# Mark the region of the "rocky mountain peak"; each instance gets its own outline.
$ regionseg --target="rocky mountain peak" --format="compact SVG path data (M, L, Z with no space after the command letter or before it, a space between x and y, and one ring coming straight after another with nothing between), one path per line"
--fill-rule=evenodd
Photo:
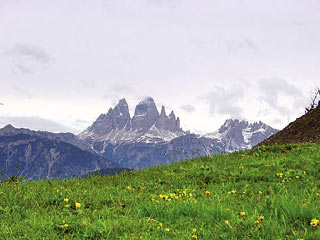
M0 130L3 131L13 131L17 129L10 124L9 124L7 125Z
M159 113L157 109L156 105L152 97L148 97L146 98L140 102L138 104L135 109L135 113L132 119L132 128L135 129L141 129L145 130L149 129L155 124L159 117Z
M166 116L166 113L165 108L166 107L162 106L160 116Z
M248 126L248 122L243 120L241 121L238 119L227 119L224 123L219 129L219 133L223 133L232 128L240 128L242 129L247 127Z
M204 135L207 137L219 139L219 141L225 144L225 151L230 152L240 149L248 149L256 145L263 140L278 131L260 121L258 122L249 122L245 120L233 119L227 119L221 127L216 132Z
M120 99L117 105L118 106L128 107L128 106L127 102L125 98L121 98L123 99Z
M153 98L149 96L145 98L138 103L138 105L155 105L155 102Z
M80 138L82 134L84 136L89 134L90 132L90 135L94 135L94 137L99 137L104 136L108 134L114 129L130 129L131 125L131 120L128 105L125 99L124 98L119 100L118 104L113 108L109 109L107 114L101 114L95 122L87 129L80 135Z
M101 114L98 118L92 125L79 135L80 139L83 139L89 142L95 141L97 139L109 140L113 142L134 141L138 139L141 141L168 141L174 138L185 134L180 127L180 119L176 117L173 110L168 117L164 106L162 106L160 115L154 100L152 97L147 97L138 103L135 109L134 116L130 118L129 110L127 102L124 98L119 100L118 104L114 108L110 108L107 114Z
M173 111L171 111L170 115L169 113L169 118L174 119L175 119L175 115Z
M3 129L15 129L15 127L14 127L10 124L6 125Z

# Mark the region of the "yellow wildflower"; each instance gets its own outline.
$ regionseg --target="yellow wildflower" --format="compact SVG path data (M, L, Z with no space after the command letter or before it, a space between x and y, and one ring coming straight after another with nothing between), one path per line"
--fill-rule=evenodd
M245 167L244 166L240 166L239 168L240 170L244 170Z
M131 186L128 186L127 189L130 190L132 189Z
M263 222L264 218L264 216L261 216L257 219L261 222Z
M161 223L159 223L159 226L162 227L164 225Z
M168 232L170 231L170 228L166 228L165 231Z
M76 208L80 208L81 206L81 204L77 202L76 201L75 206Z
M283 173L277 173L276 175L280 177L281 179L283 177Z
M319 220L315 218L311 220L310 225L314 227L317 227L318 223L319 225Z
M230 225L230 222L227 220L225 220L225 224Z
M259 194L262 194L264 192L260 191L259 190Z
M168 200L168 196L166 195L161 194L158 196L164 200Z
M209 196L211 193L209 191L205 191L205 195Z
M194 233L197 232L197 229L193 228L193 230L192 230Z
M232 190L231 193L234 194L236 193L236 190Z
M247 213L243 211L241 212L240 213L241 216L245 216L246 214Z
M66 203L70 200L68 198L64 198L64 202L66 202Z
M192 235L192 239L197 239L197 236L196 235Z
M296 179L299 179L299 176L297 174Z
M67 208L71 207L70 206L69 204L64 206Z

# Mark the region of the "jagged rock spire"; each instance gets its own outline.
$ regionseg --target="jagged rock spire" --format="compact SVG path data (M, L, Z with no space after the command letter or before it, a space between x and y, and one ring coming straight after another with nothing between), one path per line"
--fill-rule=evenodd
M128 105L125 99L123 98L124 99L120 99L118 103L114 108L110 108L107 114L101 114L98 118L86 131L86 132L90 132L98 136L99 137L105 135L109 133L114 129L122 129L126 127L126 128L130 129L131 120L129 112Z
M94 138L107 137L109 133L114 130L122 130L126 131L133 130L149 130L154 126L159 129L162 129L172 131L182 131L180 127L180 119L176 117L173 110L168 117L166 114L165 108L166 107L162 106L160 115L157 109L156 105L152 97L148 97L138 103L135 109L134 115L131 119L127 102L124 98L119 100L118 104L114 108L110 108L107 114L101 114L95 122L87 129L79 135L83 138L89 137Z
M156 105L153 99L154 98L149 97L139 102L135 109L135 113L132 119L132 128L135 129L145 129L143 130L149 129L155 124L159 117L159 113L157 109Z

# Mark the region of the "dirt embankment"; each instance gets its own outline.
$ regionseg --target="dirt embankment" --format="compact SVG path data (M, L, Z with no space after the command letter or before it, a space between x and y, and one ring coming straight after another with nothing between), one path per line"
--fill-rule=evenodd
M278 132L259 144L260 145L268 145L281 144L296 143L315 142L320 143L320 106L319 106L292 122L286 127L281 131Z

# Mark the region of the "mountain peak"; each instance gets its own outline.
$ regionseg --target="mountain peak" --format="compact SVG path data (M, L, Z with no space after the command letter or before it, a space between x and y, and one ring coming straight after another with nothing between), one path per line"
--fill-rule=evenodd
M93 140L98 139L108 139L114 142L121 141L133 140L140 137L144 134L149 136L154 136L153 138L161 139L166 141L173 138L175 136L180 136L184 133L180 127L180 119L176 117L172 110L169 118L166 114L165 107L162 106L160 115L154 100L152 97L146 97L136 105L134 114L132 118L130 116L127 102L124 98L119 100L118 104L114 108L110 108L107 114L101 114L97 120L92 125L79 135L81 139L89 139Z
M14 127L10 124L9 124L7 125L1 129L0 130L0 135L5 134L5 135L8 134L16 133L20 130Z
M149 96L147 97L146 97L142 100L140 101L138 105L147 104L153 104L151 105L155 104L155 102L153 98Z
M237 149L246 149L256 145L263 140L278 131L260 121L251 121L235 119L227 119L217 132L212 133L204 135L210 138L216 138L225 143L226 147L225 148L228 153Z
M127 102L125 98L121 98L123 99L120 99L117 105L118 106L125 106L123 107L128 106Z
M152 97L148 97L143 100L139 102L135 109L135 111L134 115L132 119L132 125L133 129L142 129L146 130L151 128L156 122L159 117L159 113L157 109L156 105Z
M166 114L165 107L163 106L161 107L161 111L160 115L162 116L166 116Z
M131 120L127 102L123 97L114 108L110 107L107 114L101 114L95 122L88 128L82 133L81 132L80 136L88 136L100 137L104 136L108 134L114 129L130 129L131 125Z
M11 130L17 129L14 127L10 124L9 124L7 125L2 129Z

